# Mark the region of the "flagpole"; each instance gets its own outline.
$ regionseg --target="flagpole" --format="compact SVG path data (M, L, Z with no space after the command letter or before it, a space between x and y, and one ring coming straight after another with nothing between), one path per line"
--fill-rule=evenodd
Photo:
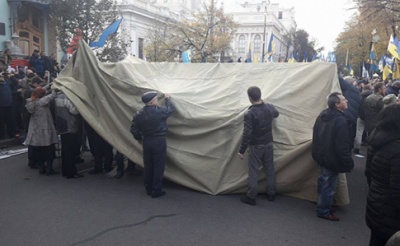
M267 8L265 5L264 18L264 28L263 41L262 56L262 63L266 62L265 61L265 51L266 39L265 35L266 37L266 18Z

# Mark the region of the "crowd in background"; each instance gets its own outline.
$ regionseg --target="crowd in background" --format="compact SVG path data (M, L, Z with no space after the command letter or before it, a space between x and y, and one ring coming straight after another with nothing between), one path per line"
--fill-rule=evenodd
M370 246L384 246L392 236L396 234L399 238L400 228L400 100L399 96L400 80L393 81L390 76L386 81L381 80L378 76L374 76L372 80L366 79L357 80L353 78L349 77L340 80L340 84L343 94L348 101L348 108L343 113L347 118L349 125L350 144L354 154L359 157L362 157L361 145L367 145L365 172L366 179L369 190L367 199L366 222L371 231Z
M40 86L46 89L50 88L53 78L55 78L60 71L56 62L42 52L42 56L34 56L36 52L35 51L30 60L30 67L22 66L18 66L16 70L10 67L4 69L0 69L0 139L19 137L19 134L28 130L29 114L25 108L26 99L30 98L34 89ZM6 62L11 62L9 57Z

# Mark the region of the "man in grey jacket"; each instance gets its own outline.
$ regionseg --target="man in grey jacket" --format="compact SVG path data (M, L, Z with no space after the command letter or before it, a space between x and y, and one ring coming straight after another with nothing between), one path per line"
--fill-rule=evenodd
M63 92L57 94L55 101L56 115L56 128L57 132L61 137L61 148L62 170L62 175L66 177L67 179L72 178L77 178L84 176L78 173L75 165L76 151L77 146L79 146L79 140L80 136L78 133L82 125L82 121L79 113L76 108Z

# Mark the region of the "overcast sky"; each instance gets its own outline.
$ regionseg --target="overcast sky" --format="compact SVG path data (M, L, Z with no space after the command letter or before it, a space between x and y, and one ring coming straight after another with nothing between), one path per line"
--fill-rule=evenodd
M319 46L325 46L325 52L332 51L335 44L336 37L342 32L345 25L345 22L349 20L351 16L355 11L351 9L354 5L351 0L272 0L271 3L279 3L280 6L285 7L295 7L295 17L298 27L306 31L318 41Z

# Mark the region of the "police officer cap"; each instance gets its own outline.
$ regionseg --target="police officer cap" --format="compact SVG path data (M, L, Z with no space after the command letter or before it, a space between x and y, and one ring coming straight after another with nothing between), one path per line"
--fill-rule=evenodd
M144 93L141 98L143 102L143 103L147 103L154 99L157 95L157 92L155 91L151 91Z

